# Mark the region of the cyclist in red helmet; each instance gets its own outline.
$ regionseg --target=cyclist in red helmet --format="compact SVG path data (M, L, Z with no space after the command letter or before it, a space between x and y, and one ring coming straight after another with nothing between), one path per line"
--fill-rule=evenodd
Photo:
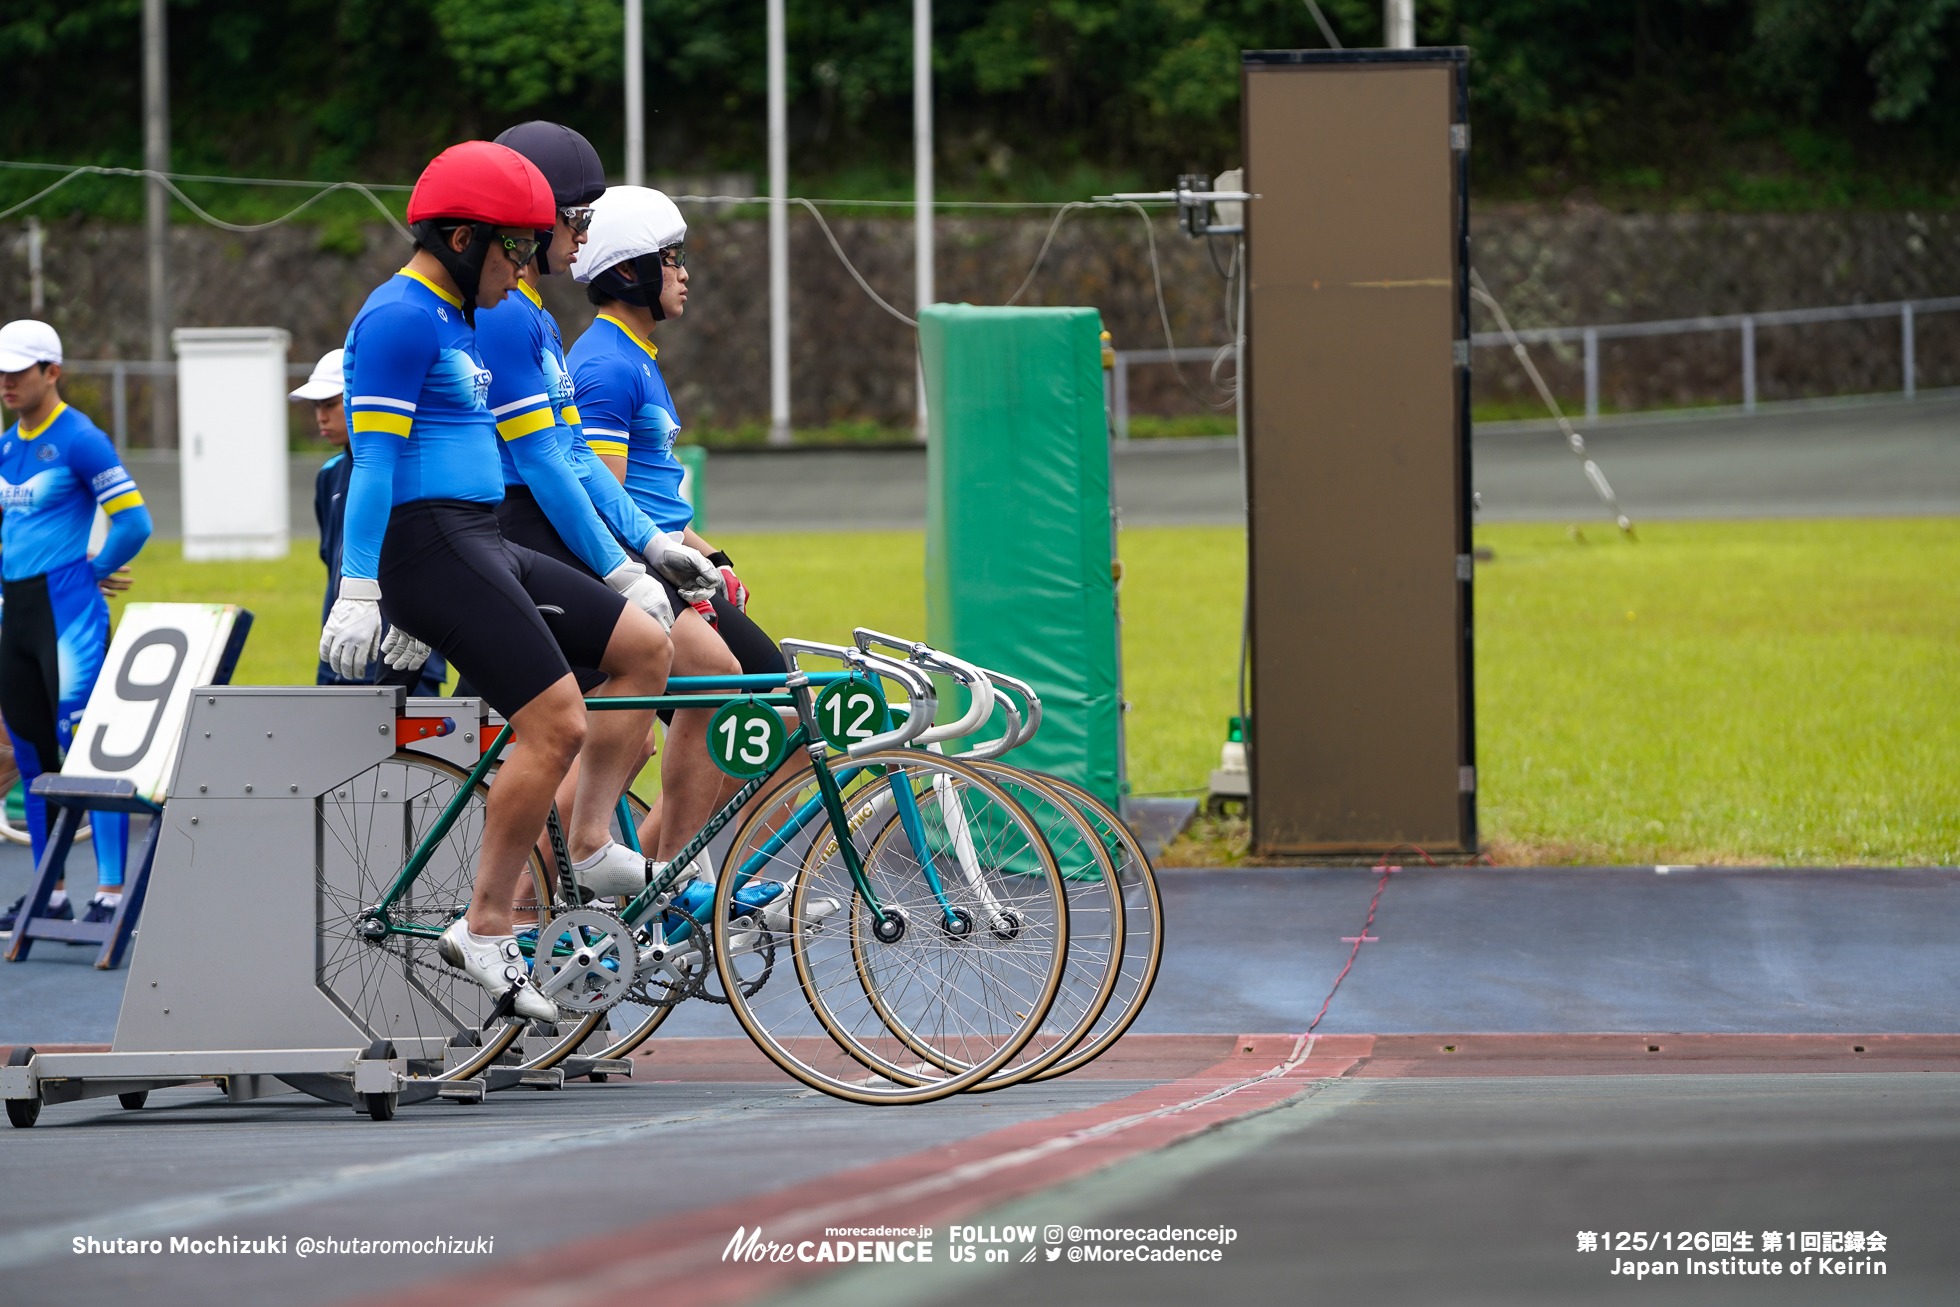
M432 648L443 653L517 732L488 800L472 902L438 942L441 956L523 1017L553 1021L557 1007L532 987L512 929L512 896L562 778L583 747L584 763L569 844L575 859L606 847L611 806L630 780L652 713L610 711L589 721L572 667L597 669L608 677L598 695L654 695L664 690L673 650L663 628L673 620L664 587L623 556L601 581L503 539L494 512L504 493L495 416L486 400L491 380L475 342L474 314L502 302L556 217L551 188L535 166L505 146L474 140L447 149L426 168L412 193L408 214L417 249L409 263L371 295L349 329L343 359L354 466L347 497L342 588L321 636L320 656L346 675L356 674L376 652L394 669L418 665Z

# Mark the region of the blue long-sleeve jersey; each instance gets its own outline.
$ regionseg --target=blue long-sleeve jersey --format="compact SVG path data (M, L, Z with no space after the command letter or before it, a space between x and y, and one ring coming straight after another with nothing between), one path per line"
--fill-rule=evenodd
M491 380L457 299L405 267L372 293L350 326L343 359L353 465L348 493L342 561L343 577L373 579L378 575L380 550L392 506L424 499L449 499L495 505L503 499L496 424L487 402Z
M149 538L153 525L139 489L121 464L112 443L87 416L59 401L48 418L30 430L17 421L0 439L0 575L11 581L44 574L85 559L97 505L109 516L109 533L92 564L98 581L130 561Z
M518 290L495 309L478 311L477 339L483 361L492 373L488 401L499 432L503 482L528 487L567 546L601 577L628 561L613 533L617 531L638 551L652 534L652 524L636 511L621 516L618 502L607 515L600 502L606 488L582 473L581 461L604 467L588 454L579 458L578 416L557 327L533 287L520 283ZM613 500L632 506L608 474Z
M680 427L674 403L657 366L657 352L610 314L602 312L570 351L569 360L585 440L595 452L628 458L625 490L657 529L678 534L693 520L693 509L680 493L684 470L672 450Z

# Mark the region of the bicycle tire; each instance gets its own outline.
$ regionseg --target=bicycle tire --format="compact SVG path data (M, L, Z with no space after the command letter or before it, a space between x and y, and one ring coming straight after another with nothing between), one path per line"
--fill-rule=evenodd
M971 1087L1003 1067L1037 1035L1062 981L1068 953L1067 896L1058 865L1037 824L1001 787L955 759L895 749L844 763L847 814L875 787L904 784L925 813L951 795L978 793L1010 822L991 835L990 863L996 870L1020 858L1016 882L943 886L944 902L965 919L958 934L918 862L886 842L887 861L864 865L865 875L884 901L885 916L875 922L840 856L811 858L811 848L834 838L829 819L810 822L784 841L778 809L803 812L818 784L808 772L787 778L757 803L736 838L717 889L711 927L716 965L738 1020L767 1058L804 1084L840 1099L873 1105L931 1101ZM950 1074L928 1061L904 1070L911 1083L887 1076L877 1063L900 1070L890 1057L861 1056L874 1028L899 1046L868 996L875 993L909 1033L964 1069ZM762 863L757 878L789 880L790 910L779 934L736 901L737 874L754 859ZM764 933L789 954L796 983L743 992L751 977L740 970ZM818 915L819 898L838 904L832 915ZM935 775L950 778L943 792L932 785Z
M1021 1083L1060 1060L1087 1035L1106 1006L1119 980L1124 931L1122 895L1116 891L1114 866L1095 828L1065 797L1028 771L988 760L958 759L1004 787L1038 824L1056 858L1068 894L1069 948L1063 982L1039 1033L1008 1064L965 1092L986 1092ZM964 1068L946 1064L928 1042L914 1040L902 1021L881 1006L876 993L866 995L906 1051L951 1073ZM881 821L869 841L875 849L886 840L906 838L894 804L887 800L880 805ZM906 1079L907 1068L880 1057L876 1048L860 1047L855 1055L891 1079ZM935 853L949 862L948 871L970 875L963 863L971 856L954 837L949 848ZM976 824L984 824L984 813L971 813Z
M329 1000L375 1040L387 1039L406 1051L410 1078L435 1081L469 1079L504 1055L527 1023L507 1017L492 1034L481 1030L495 1005L487 992L439 958L432 935L392 933L374 939L360 929L362 921L459 788L469 783L469 772L434 756L403 750L328 791L316 806L320 899L316 983ZM474 882L488 786L478 781L460 817L391 915L436 933L467 908ZM535 891L544 894L545 869L535 851L526 865Z
M1067 797L1105 831L1105 838L1122 850L1123 857L1116 860L1119 884L1125 889L1126 929L1121 978L1108 1006L1083 1042L1054 1064L1031 1078L1032 1082L1046 1081L1080 1069L1105 1053L1131 1027L1146 1005L1161 966L1164 935L1162 899L1153 863L1122 817L1101 799L1074 782L1045 773L1034 773Z

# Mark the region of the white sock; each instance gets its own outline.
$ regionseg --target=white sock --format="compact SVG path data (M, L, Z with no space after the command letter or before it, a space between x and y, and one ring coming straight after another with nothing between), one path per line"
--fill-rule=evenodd
M472 944L480 946L494 946L500 944L504 940L514 938L510 935L490 937L476 935L466 924L465 929L468 939Z
M53 891L48 903L48 911L55 911L66 905L69 901L67 891L60 889Z
M122 899L122 891L99 890L95 895L92 902L113 908L119 905Z
M572 863L572 869L577 873L595 868L615 843L609 840L605 845L585 859Z

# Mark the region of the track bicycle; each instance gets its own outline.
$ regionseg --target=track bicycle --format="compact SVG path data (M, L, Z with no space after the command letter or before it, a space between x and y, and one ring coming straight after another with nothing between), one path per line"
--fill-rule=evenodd
M674 679L664 696L589 699L593 711L713 707L757 741L751 776L669 864L666 874L614 914L592 906L568 906L545 919L530 952L534 985L580 1022L653 985L679 994L702 982L709 947L704 908L686 900L691 884L681 883L694 859L800 747L808 751L822 801L778 832L788 841L812 839L824 827L858 864L847 918L872 917L881 945L896 945L905 933L906 907L883 899L914 888L859 858L841 802L845 788L882 782L908 807L932 791L932 776L957 776L963 791L977 784L1022 859L1035 869L991 896L1014 905L991 924L1016 947L995 951L1012 959L978 996L949 987L941 999L905 997L923 1029L959 1028L961 1071L926 1077L927 1083L859 1086L845 1095L864 1101L920 1101L967 1088L1005 1064L1036 1035L1060 982L1067 951L1067 916L1061 876L1035 824L1004 791L968 774L961 765L901 750L931 722L931 682L905 665L857 650L785 641L785 653L819 652L850 663L850 673ZM491 997L433 958L436 937L467 905L487 776L511 736L506 725L467 775L420 755L398 755L340 801L380 809L339 822L357 847L413 849L390 876L386 856L353 856L361 889L379 888L361 908L323 914L322 951L370 1029L417 1036L410 1074L438 1080L473 1076L504 1055L525 1025L500 1013ZM882 737L852 745L852 758L835 771L809 741L815 732L813 685L874 675L897 680L919 712ZM733 940L747 962L763 959L761 973L743 978L742 989L767 984L779 943L794 955L805 951L795 942L824 932L821 913L768 911L792 886L757 875L761 867L740 867L730 879L748 927ZM552 901L542 859L533 853L529 875L542 903ZM428 1038L448 1027L448 1044L439 1065L429 1055ZM796 708L797 730L787 733L777 709ZM818 1074L805 1082L836 1093L835 1077ZM964 910L942 901L941 916L957 925ZM394 1006L410 1010L382 1023L373 1020ZM403 789L403 771L421 769ZM564 877L560 895L578 888Z
M962 757L1004 783L1025 786L1015 794L1034 813L1062 859L1071 890L1071 910L1092 922L1106 912L1116 947L1103 946L1107 980L1091 994L1096 969L1092 956L1071 957L1071 981L1085 999L1058 1001L1057 1010L1080 1010L1082 1023L1066 1034L1055 1033L1053 1047L990 1079L982 1088L993 1088L1023 1079L1048 1079L1079 1068L1110 1048L1139 1015L1157 976L1163 943L1161 899L1147 854L1121 817L1100 799L1072 781L1006 764L1000 756L1032 739L1040 726L1042 706L1033 687L1011 676L951 658L923 645L858 627L853 637L860 650L880 646L903 653L918 667L943 671L969 684L990 682L1007 727L999 739L971 748ZM1091 944L1081 952L1093 955L1098 933L1092 928L1072 932L1072 939ZM970 841L951 839L951 853L970 860ZM1086 842L1104 856L1093 861L1079 855ZM1067 829L1075 822L1087 828L1087 842ZM1102 908L1098 891L1110 891L1116 903ZM1078 851L1072 861L1062 850Z

